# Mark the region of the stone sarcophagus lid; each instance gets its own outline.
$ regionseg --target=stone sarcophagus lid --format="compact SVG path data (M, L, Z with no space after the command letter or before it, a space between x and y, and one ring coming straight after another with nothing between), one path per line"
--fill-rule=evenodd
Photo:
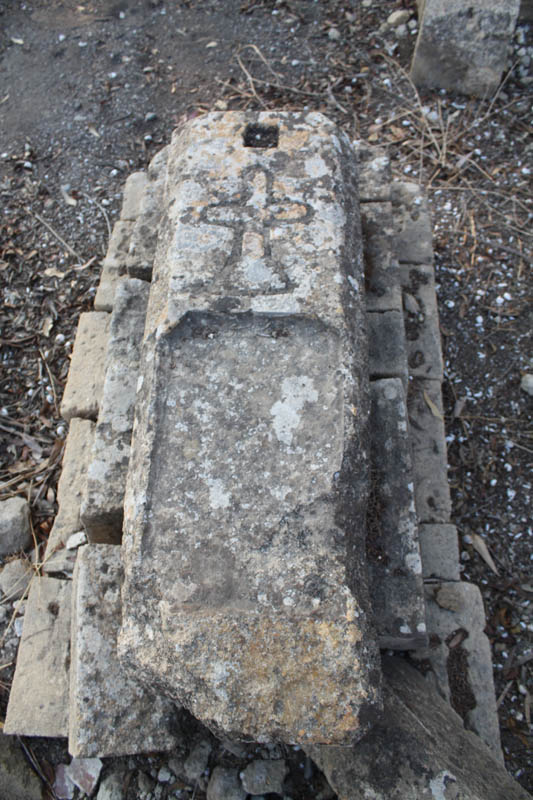
M146 682L184 706L216 732L257 741L350 744L366 733L380 708L379 652L370 619L365 557L365 515L369 481L367 429L369 399L362 254L355 154L348 140L320 113L209 114L178 129L162 157L155 198L159 223L137 391L135 418L124 509L122 619L119 656Z

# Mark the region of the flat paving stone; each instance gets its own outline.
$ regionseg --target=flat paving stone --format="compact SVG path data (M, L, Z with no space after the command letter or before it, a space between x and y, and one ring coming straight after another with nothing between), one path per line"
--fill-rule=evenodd
M320 114L209 114L177 131L168 152L164 223L160 231L149 303L126 500L123 551L125 570L120 658L136 667L143 682L153 681L215 731L234 739L352 742L366 732L379 705L377 643L370 625L366 583L364 505L368 481L364 442L368 398L363 295L363 271L353 150L343 135Z
M112 545L87 545L79 550L74 577L74 596L72 626L72 654L70 676L69 730L69 752L76 757L103 757L172 749L177 741L172 729L176 711L173 704L131 678L117 659L116 643L121 620L120 594L122 579L120 548Z
M148 182L148 176L146 171L138 171L129 175L126 181L124 190L122 206L120 216L121 220L134 222L138 217L141 209L143 196Z
M433 259L432 234L432 228L427 199L422 187L417 184L395 181L391 187L391 198L393 210L393 218L394 242L396 255L400 263L421 264L431 264Z
M103 388L105 361L110 320L110 315L103 312L85 312L80 315L71 361L67 383L61 405L61 414L67 421L75 417L96 420Z
M139 202L138 215L133 228L127 259L127 269L129 276L147 281L151 280L159 224L163 209L162 200L166 175L167 148L163 148L151 161L147 171L147 179Z
M353 146L356 153L358 172L358 186L360 203L384 201L389 201L391 193L391 174L389 157L383 149L372 145L363 140L354 140Z
M419 526L419 538L423 569L423 575L425 579L452 581L460 580L460 569L458 535L456 525L440 523L438 524L423 524Z
M22 638L19 648L14 679L12 684L4 729L4 733L28 736L66 737L68 729L68 675L70 651L71 581L35 576L32 581L25 611Z
M393 247L392 232L392 205L388 202L361 203L361 222L364 245L365 279L365 295L366 307L368 311L402 311L402 302L398 266Z
M405 338L404 319L402 313L397 311L367 312L369 363L369 375L371 380L376 380L380 378L398 377L402 380L405 390L407 390L408 374L407 355Z
M149 288L146 282L135 279L122 279L117 286L114 309L112 314L106 361L106 370L102 399L94 436L91 460L88 468L86 486L80 515L89 540L96 543L120 544L122 535L123 505L133 423L140 353Z

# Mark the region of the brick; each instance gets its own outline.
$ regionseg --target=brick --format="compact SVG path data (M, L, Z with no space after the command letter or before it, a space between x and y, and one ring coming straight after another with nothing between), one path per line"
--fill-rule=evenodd
M148 177L146 171L139 171L131 174L126 181L123 198L120 219L124 221L135 221L139 215L141 207L143 195L148 181Z
M425 265L403 265L399 268L404 301L404 317L409 375L441 381L443 377L443 363L437 302L433 267Z
M374 620L378 633L381 648L405 649L423 646L427 642L422 574L414 496L414 490L404 388L400 378L377 380L371 383L371 473L372 488L369 503L367 534L367 555L370 580L373 587L372 598Z
M410 381L407 399L415 481L415 500L419 523L442 522L449 522L451 511L450 493L447 475L447 457L441 389L440 382L420 379Z
M162 698L130 677L117 658L116 645L121 617L120 593L123 575L120 560L120 548L109 545L88 545L79 550L73 583L72 655L70 677L70 693L69 752L76 757L103 757L172 749L178 743L172 730L176 712L172 703Z
M421 264L431 264L433 260L432 229L427 199L422 188L416 184L404 182L393 182L391 189L391 198L393 210L393 218L394 240L396 255L400 263Z
M67 420L77 417L96 420L103 387L105 362L110 318L108 314L103 312L85 312L80 315L67 383L61 405L61 414Z
M19 648L15 674L11 690L4 729L4 733L28 736L63 737L67 735L68 723L68 671L70 652L71 582L44 577L33 577L25 612L22 638Z
M369 360L369 376L372 381L380 378L397 377L402 379L405 389L407 388L407 358L405 342L404 321L402 313L395 311L388 311L384 312L367 312Z
M44 570L48 570L48 563L54 553L64 546L71 535L82 528L80 513L81 505L87 479L87 472L91 454L94 436L94 425L93 421L77 418L73 418L70 423L63 457L61 474L58 485L57 498L59 507L47 545L44 562Z
M96 427L81 512L81 518L90 542L115 544L120 543L122 532L123 505L133 423L141 344L143 333L149 287L148 283L135 279L121 279L117 289L111 322L107 354L107 362L102 401Z
M419 537L424 579L431 580L436 579L450 581L460 580L458 536L455 525L440 523L438 524L424 524L419 526Z

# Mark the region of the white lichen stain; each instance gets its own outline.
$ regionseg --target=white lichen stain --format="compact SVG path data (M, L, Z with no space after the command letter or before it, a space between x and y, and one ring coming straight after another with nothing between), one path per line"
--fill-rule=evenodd
M223 509L229 507L231 500L231 494L225 490L224 485L220 479L207 478L206 482L209 488L209 499L211 507L214 510L222 508Z
M457 781L456 777L445 769L434 778L430 782L429 787L434 800L448 800L449 795L447 796L446 790L448 781L453 781L455 784Z
M304 407L305 403L315 403L318 399L318 393L313 387L313 379L307 376L291 376L283 380L281 388L281 398L271 407L270 412L274 418L273 425L278 441L291 446L294 432L301 422L301 412Z

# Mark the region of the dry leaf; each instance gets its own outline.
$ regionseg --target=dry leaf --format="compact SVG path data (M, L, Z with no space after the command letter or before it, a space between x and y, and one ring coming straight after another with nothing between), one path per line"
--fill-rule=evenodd
M64 273L58 270L54 267L49 267L51 268L47 268L44 272L44 275L48 277L63 277Z
M434 416L444 421L444 417L443 416L436 405L431 399L428 394L426 390L424 390L423 395L426 403Z
M52 317L48 316L44 318L43 323L41 328L41 332L44 336L48 337L51 331L54 322Z
M88 131L96 138L101 138L101 136L96 129L92 126L88 126Z
M24 44L24 40L22 39L11 37L11 41L13 44L22 45Z
M472 544L474 548L483 559L493 572L497 575L499 575L498 570L490 554L487 546L483 539L479 535L474 533L472 536Z
M206 49L208 48L212 48L218 46L218 42L216 41L211 41L206 45Z

